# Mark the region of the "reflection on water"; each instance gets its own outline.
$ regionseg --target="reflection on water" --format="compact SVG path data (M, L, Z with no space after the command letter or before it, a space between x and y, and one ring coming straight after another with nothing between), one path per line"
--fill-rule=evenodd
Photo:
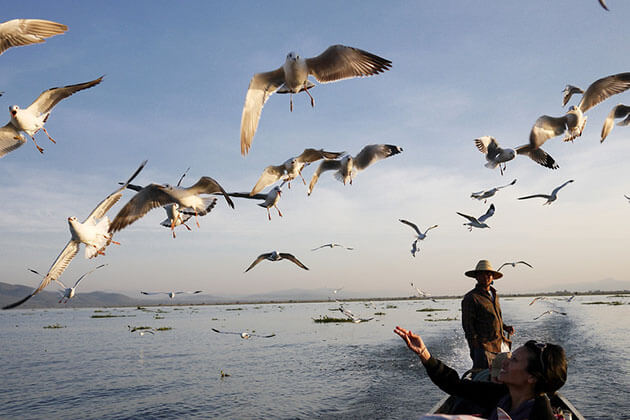
M113 419L135 417L166 418L414 418L428 411L443 395L428 379L418 359L392 331L397 324L422 334L432 353L462 373L471 366L461 326L459 299L435 302L427 301L374 302L374 306L355 301L344 305L360 317L376 316L368 323L314 323L313 318L333 314L336 303L183 307L146 311L130 308L105 310L114 317L92 318L95 310L21 310L0 312L0 340L4 374L0 386L0 418L96 418ZM581 296L570 302L547 298L529 307L529 298L503 299L504 320L518 330L513 339L516 346L532 338L562 344L569 357L569 380L562 390L587 418L629 418L630 374L628 326L629 297ZM241 339L238 335L216 334L211 329L265 334L276 333L276 337ZM128 332L127 325L173 328L142 336ZM567 316L551 314L534 321L534 317L549 309L566 312ZM621 305L585 304L595 302L621 301ZM59 323L67 328L47 329L42 327ZM426 311L429 307L446 311ZM221 370L231 376L222 378Z

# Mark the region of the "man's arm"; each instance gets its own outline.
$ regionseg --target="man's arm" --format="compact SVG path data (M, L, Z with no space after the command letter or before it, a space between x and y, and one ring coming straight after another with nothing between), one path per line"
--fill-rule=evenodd
M471 348L474 347L479 346L478 339L478 335L476 329L476 312L475 303L473 298L469 296L465 296L462 302L462 326L465 333L465 336Z

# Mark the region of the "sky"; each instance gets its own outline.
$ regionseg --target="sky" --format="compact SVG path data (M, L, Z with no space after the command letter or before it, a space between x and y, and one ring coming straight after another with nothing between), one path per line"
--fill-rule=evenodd
M165 212L158 208L114 236L122 245L110 245L104 257L86 261L81 250L60 279L68 284L100 263L109 264L81 284L82 291L104 290L139 295L139 291L201 290L211 295L243 295L293 289L343 288L350 294L411 295L410 282L434 295L463 295L475 282L462 274L474 268L479 259L489 259L496 268L506 261L525 260L534 267L506 268L496 287L503 292L532 291L606 279L629 281L630 205L623 195L630 194L630 129L616 126L602 145L599 136L604 119L614 104L630 102L630 91L617 95L589 110L585 133L572 143L554 137L543 146L561 167L553 172L522 156L508 163L505 174L484 167L484 156L474 147L474 138L493 135L503 147L514 147L527 143L531 127L540 115L563 116L562 90L567 83L586 88L598 78L630 70L628 51L630 2L609 0L607 13L596 1L548 0L487 2L474 0L458 2L324 2L302 7L291 1L265 2L146 1L124 2L12 2L3 6L3 19L40 18L65 23L70 30L39 45L8 49L0 58L0 106L16 105L26 107L47 88L89 81L104 74L103 83L65 99L55 107L45 127L58 144L52 144L42 132L35 136L46 151L41 156L31 142L0 159L0 240L1 282L38 286L40 279L26 268L46 272L69 239L68 216L82 220L147 158L148 164L134 183L175 183L189 166L185 187L203 176L212 176L228 191L249 192L266 166L280 164L308 147L357 154L367 144L386 143L400 146L405 151L359 172L352 185L344 185L324 172L310 197L299 179L284 189L279 205L283 218L273 210L271 222L255 201L237 199L234 211L222 201L189 232L179 226L176 239L161 225ZM312 89L314 109L305 94L295 95L292 113L287 95L273 95L266 104L248 157L240 155L240 120L248 83L254 74L279 68L290 50L311 58L335 43L357 47L393 61L391 70L377 76L320 85ZM247 274L243 272L259 254L273 250L292 253L311 269L307 272L286 261L262 263ZM497 207L488 229L468 231L456 211L480 217L492 202ZM414 222L423 230L435 224L415 259L411 256L412 230L398 221L401 217ZM516 200L523 195L545 193L573 178L551 206L542 206L543 200ZM510 183L519 180L486 203L471 199L470 193ZM130 190L108 214L111 220L134 193ZM356 250L311 248L334 241ZM307 183L317 164L303 170Z

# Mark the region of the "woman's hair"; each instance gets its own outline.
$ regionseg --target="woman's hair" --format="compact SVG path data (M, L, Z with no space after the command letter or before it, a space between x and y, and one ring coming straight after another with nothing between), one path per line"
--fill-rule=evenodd
M525 346L529 352L528 362L526 370L537 378L534 390L537 394L544 393L552 395L556 391L563 386L567 378L567 363L564 350L561 346L548 343L540 343L534 340L526 341Z

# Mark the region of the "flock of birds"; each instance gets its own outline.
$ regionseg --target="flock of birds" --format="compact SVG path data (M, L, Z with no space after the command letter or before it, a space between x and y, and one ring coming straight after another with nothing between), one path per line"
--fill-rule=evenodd
M272 206L282 218L278 203L284 186L299 177L306 186L303 171L307 165L320 161L308 185L307 194L311 195L322 173L333 170L335 178L344 184L351 184L358 173L379 161L401 153L402 147L388 144L372 144L364 146L356 155L310 148L278 165L270 165L265 168L250 192L227 192L214 178L203 176L189 188L180 186L188 169L175 185L152 183L143 187L132 183L148 162L143 161L133 174L113 192L103 199L81 223L75 216L67 218L71 237L36 289L24 298L3 308L8 309L21 305L53 281L63 287L66 302L73 297L80 281L103 264L80 277L73 288L66 288L59 278L78 252L81 244L85 244L85 257L89 259L104 254L107 246L114 244L113 235L141 218L154 208L163 207L167 218L160 224L171 229L172 237L176 237L175 228L181 225L191 231L187 223L193 216L198 227L200 218L210 213L217 204L216 195L222 195L229 207L235 208L232 198L262 200L258 205L266 209L270 221ZM274 70L254 74L248 87L242 112L240 135L241 155L249 154L265 102L274 93L284 93L290 96L290 111L294 110L292 95L305 91L313 108L315 101L310 91L315 85L308 76L323 84L350 78L373 76L392 69L392 61L360 49L342 45L333 45L317 56L307 59L291 51L281 66ZM530 132L529 143L515 148L502 148L494 137L486 136L475 139L474 144L485 156L488 169L498 168L503 174L509 161L520 155L528 156L537 163L551 169L558 169L558 163L540 147L548 140L564 134L564 141L573 141L581 135L585 127L587 111L610 97L630 89L630 73L621 73L597 79L585 91L569 84L563 92L563 107L576 94L582 94L580 102L560 117L542 116L537 119ZM94 87L104 81L102 76L91 81L45 90L24 110L16 105L10 106L10 121L0 129L0 157L16 150L28 141L21 133L27 133L40 153L44 151L34 138L42 130L51 142L56 143L44 127L54 107L62 100L80 91ZM66 25L50 21L33 19L14 19L0 25L0 54L11 47L43 42L48 37L65 33L68 29ZM625 118L617 125L630 125L630 106L619 104L611 110L602 128L601 143L609 135L616 119ZM273 251L260 254L244 272L251 271L259 262L288 260L304 270L310 269L291 253ZM492 203L484 214L478 217L456 212L468 221L464 224L469 230L491 228L486 222L496 211ZM398 219L413 230L414 236L410 253L415 258L419 251L419 243L425 240L429 231L439 226L434 224L423 231L412 221ZM111 222L106 214L120 199L125 189L135 190L135 194L119 211ZM516 178L511 183L471 194L471 198L486 202L500 190L516 183ZM575 180L568 180L548 194L532 194L518 199L544 198L549 205L558 199L558 191ZM166 294L171 298L178 294L202 292L145 292L141 294ZM333 242L313 249L342 247L348 250L354 249ZM352 319L362 320L341 307L340 311ZM411 283L419 296L430 297ZM261 193L264 189L279 182L268 193ZM523 261L508 264L529 264ZM605 3L600 0L600 4L607 10Z

